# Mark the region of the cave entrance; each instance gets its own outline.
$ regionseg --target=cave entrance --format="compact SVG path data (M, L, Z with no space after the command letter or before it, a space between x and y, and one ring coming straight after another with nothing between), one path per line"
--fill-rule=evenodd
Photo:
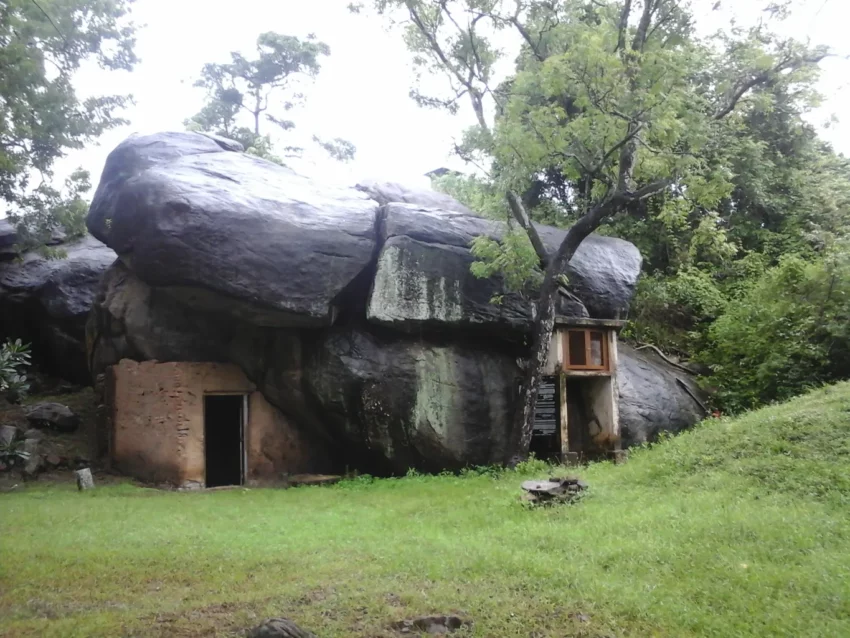
M616 411L613 394L613 381L611 377L572 377L564 375L563 380L565 384L567 445L566 444L566 461L579 462L597 459L606 456L609 451L613 449L618 441L615 437L616 423Z
M204 397L205 487L233 486L244 484L246 463L245 452L245 430L247 419L247 394L209 394Z

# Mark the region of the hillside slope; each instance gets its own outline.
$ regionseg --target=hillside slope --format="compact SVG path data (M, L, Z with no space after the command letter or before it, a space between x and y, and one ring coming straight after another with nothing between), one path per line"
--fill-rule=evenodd
M580 637L826 637L850 635L850 488L847 465L850 428L850 384L844 383L735 419L710 420L692 431L634 453L627 465L596 464L580 471L591 487L588 497L573 506L529 509L519 502L519 483L528 476L543 477L552 470L531 462L517 472L468 472L461 476L413 476L392 480L351 479L333 487L175 494L118 484L79 495L71 486L32 487L0 497L0 634L19 636L237 636L267 616L285 615L324 638L396 636L392 622L422 614L460 611L475 622L470 635L530 638Z

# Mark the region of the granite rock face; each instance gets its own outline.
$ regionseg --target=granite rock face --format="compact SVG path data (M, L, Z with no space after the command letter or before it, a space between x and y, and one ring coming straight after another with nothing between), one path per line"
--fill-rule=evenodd
M121 359L235 362L294 426L324 439L339 465L372 472L399 473L410 467L433 470L491 463L502 459L533 314L528 297L504 294L501 280L472 277L470 243L475 236L503 237L503 224L477 217L446 195L388 184L360 184L355 189L327 186L246 154L229 141L191 132L129 137L110 154L86 223L94 237L69 247L67 260L47 263L29 255L22 264L0 263L0 310L17 303L40 332L73 330L74 360L92 379ZM620 351L620 420L626 446L650 439L660 431L682 429L701 418L700 408L676 380L682 373L625 346ZM641 256L630 242L593 235L584 241L566 271L574 297L561 307L564 315L624 318L640 271ZM554 252L566 231L538 226L546 247ZM82 354L82 322L88 312L87 355ZM491 304L493 295L502 295L502 304Z
M692 426L706 416L699 404L683 389L677 379L688 386L695 395L699 396L701 392L689 375L672 367L655 355L642 350L638 351L625 344L620 344L618 373L619 407L622 443L625 448L653 440L662 432L676 433Z
M115 259L115 253L91 236L56 247L66 253L64 258L47 259L36 252L25 253L20 260L0 261L0 339L4 336L19 337L31 343L34 356L48 371L76 383L88 383L89 377L86 359L85 324L98 290L101 276Z
M17 252L14 247L17 241L17 233L14 227L9 221L4 218L0 218L0 262L10 260L16 258Z
M498 352L484 344L441 343L376 335L361 329L331 330L312 346L304 363L306 389L328 424L340 437L392 471L403 472L410 466L432 471L499 462L503 456L515 392L515 381L519 373L515 359L505 348Z
M505 230L502 224L468 214L424 208L407 204L390 204L385 206L381 229L381 249L366 314L370 321L408 332L415 332L424 328L443 329L471 328L504 334L529 332L531 328L531 305L529 299L516 294L504 295L499 305L491 303L492 296L503 294L501 283L497 278L482 280L471 275L470 266L474 259L468 247L476 236L486 236L498 240ZM566 314L614 319L625 317L640 273L641 257L634 245L620 239L591 235L582 244L565 271L573 292L583 302L569 309ZM537 226L548 252L554 253L566 234L563 230L542 226Z
M143 282L169 292L186 305L241 318L260 326L330 326L339 310L337 298L371 262L376 245L375 230L378 204L357 190L320 185L272 162L222 148L221 143L200 134L184 133L129 138L110 154L88 216L88 227L95 236L112 248Z

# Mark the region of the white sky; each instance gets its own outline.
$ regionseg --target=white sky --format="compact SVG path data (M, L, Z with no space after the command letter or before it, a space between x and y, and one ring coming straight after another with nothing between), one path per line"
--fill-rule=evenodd
M183 129L182 121L200 109L204 91L191 86L205 62L226 62L232 49L252 55L257 34L269 30L301 37L313 32L332 49L317 80L308 88L306 108L291 114L303 136L343 137L357 145L357 158L346 166L324 158L321 150L294 167L302 173L349 184L367 178L427 186L425 172L441 166L464 167L451 154L452 142L473 119L468 109L455 116L418 107L407 95L412 83L410 59L398 31L388 31L386 22L372 15L351 15L345 7L350 0L242 0L235 2L204 0L136 0L133 17L140 26L136 51L142 61L131 74L82 69L75 82L80 94L132 93L137 103L123 114L132 123L103 135L99 144L69 155L57 165L56 177L62 177L78 165L89 170L96 185L108 152L129 134ZM846 25L850 16L850 3L846 0L798 0L794 16L781 28L796 37L832 47L838 55L850 54ZM832 115L842 116L848 96L848 60L837 58L824 61L821 91L828 99L813 117L813 123L825 122ZM840 121L822 132L838 151L850 155L850 123ZM733 6L742 23L755 19L767 0L722 0L723 5ZM722 6L720 11L700 11L703 26L713 29L728 25L732 13Z

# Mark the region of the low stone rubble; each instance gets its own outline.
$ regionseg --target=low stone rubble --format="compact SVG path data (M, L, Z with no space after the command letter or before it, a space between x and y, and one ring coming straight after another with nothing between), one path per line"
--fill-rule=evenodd
M574 476L554 477L547 480L531 480L523 482L521 487L525 492L522 497L523 501L533 504L550 504L569 503L577 500L588 487L587 483Z
M452 633L463 628L470 627L472 623L468 620L456 615L432 615L403 620L392 624L392 628L400 634L409 635L419 635L423 634L432 635L442 635Z
M75 414L72 410L63 404L48 402L42 402L34 405L26 410L26 417L32 426L37 427L43 427L66 433L73 432L77 429L80 423L79 416Z

